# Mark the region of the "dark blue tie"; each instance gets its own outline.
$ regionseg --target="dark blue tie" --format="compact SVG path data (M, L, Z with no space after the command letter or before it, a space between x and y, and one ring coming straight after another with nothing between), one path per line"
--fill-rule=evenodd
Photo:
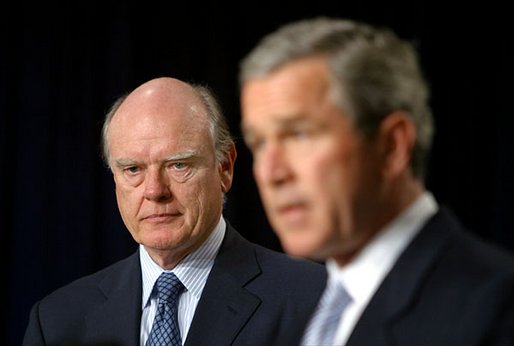
M157 280L154 289L157 291L159 299L157 310L152 329L146 344L148 346L181 346L182 344L180 332L178 324L177 308L178 304L178 298L184 287L178 278L172 272L163 272Z

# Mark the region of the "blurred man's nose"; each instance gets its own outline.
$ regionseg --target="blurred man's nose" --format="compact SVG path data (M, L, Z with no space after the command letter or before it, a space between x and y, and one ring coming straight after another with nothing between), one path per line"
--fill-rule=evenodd
M279 143L268 143L266 148L261 149L264 151L259 154L260 156L254 163L254 172L258 180L267 184L278 185L286 181L291 177L292 173L289 163L289 160L286 154L285 148Z

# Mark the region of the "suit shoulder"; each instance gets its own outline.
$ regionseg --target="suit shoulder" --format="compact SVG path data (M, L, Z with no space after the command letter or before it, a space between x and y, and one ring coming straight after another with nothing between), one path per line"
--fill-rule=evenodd
M480 273L482 277L493 276L504 276L514 278L514 255L494 244L489 243L475 235L469 234L465 234L450 247L447 255L457 262L460 260L465 264L467 268L475 273L476 278Z
M306 259L293 257L285 253L270 249L256 243L251 242L242 236L229 224L227 228L227 232L223 243L220 249L220 254L225 253L230 253L230 255L223 255L225 267L232 266L234 260L244 262L249 260L253 261L253 255L249 256L250 253L255 253L255 258L263 273L271 275L281 275L284 277L293 277L309 275L313 279L318 279L324 282L326 275L325 265Z
M473 271L476 278L479 273L485 276L503 273L511 275L514 274L514 254L509 252L505 249L484 239L473 233L463 226L458 219L449 208L443 207L441 211L431 220L424 230L424 240L425 245L431 245L445 249L442 253L441 260L447 259L445 263L451 263L451 267L460 268L458 271L467 269Z
M124 275L123 272L129 270L131 261L134 261L135 254L88 275L80 277L69 283L56 289L40 300L41 306L53 305L57 303L61 304L66 303L79 303L88 299L94 299L95 295L100 295L99 286L104 280L106 278Z
M326 270L323 264L302 258L293 257L284 253L262 247L263 246L256 245L256 254L263 271L270 270L277 273L277 274L299 278L300 277L308 277L313 280L326 280Z

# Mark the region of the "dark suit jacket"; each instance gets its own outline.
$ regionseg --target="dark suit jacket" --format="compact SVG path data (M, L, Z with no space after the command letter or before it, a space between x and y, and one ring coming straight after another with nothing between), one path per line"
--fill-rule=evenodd
M430 220L400 257L377 291L362 315L348 341L347 345L444 345L514 345L514 259L510 255L488 245L466 232L449 210L443 208Z
M226 235L207 281L192 322L185 345L297 345L310 315L314 309L327 281L324 267L320 264L297 260L248 242L228 224ZM138 252L131 256L94 274L78 280L56 291L34 305L22 345L139 345L141 314L142 279Z

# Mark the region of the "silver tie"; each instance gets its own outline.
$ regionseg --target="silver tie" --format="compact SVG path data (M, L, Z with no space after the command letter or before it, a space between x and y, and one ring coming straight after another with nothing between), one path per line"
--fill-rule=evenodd
M301 345L308 346L318 346L333 345L335 335L344 310L351 300L351 298L341 283L337 280L330 280L306 329L304 333Z

